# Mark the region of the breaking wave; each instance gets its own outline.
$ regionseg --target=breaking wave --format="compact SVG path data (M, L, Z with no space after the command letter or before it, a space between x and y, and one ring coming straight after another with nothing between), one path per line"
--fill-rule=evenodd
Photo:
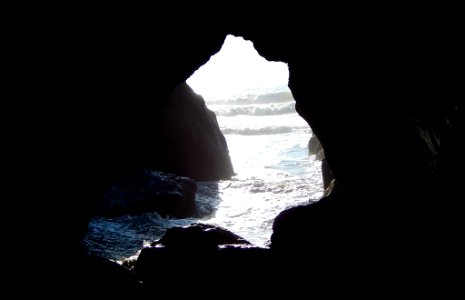
M279 115L295 113L295 102L288 102L286 103L257 104L255 105L236 105L232 106L214 105L216 106L211 105L210 108L215 112L217 116L228 116L247 115L256 116Z
M228 135L228 134L245 135L268 135L281 134L290 133L298 131L308 131L308 129L300 127L284 126L275 126L277 127L271 126L273 127L253 128L226 128L222 129L223 134Z
M293 102L294 100L290 91L289 90L283 91L271 93L259 94L250 94L245 96L228 99L220 99L211 101L207 101L207 105L210 106L211 104L218 105L240 105L257 104L278 103Z

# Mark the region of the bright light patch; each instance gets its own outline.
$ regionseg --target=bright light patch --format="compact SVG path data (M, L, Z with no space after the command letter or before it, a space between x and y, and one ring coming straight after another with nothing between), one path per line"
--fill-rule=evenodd
M253 43L242 38L228 35L220 51L215 55L211 57L210 61L196 71L187 81L197 94L201 94L207 101L224 100L256 93L263 90L270 91L287 87L289 74L287 64L280 62L270 62L260 56L254 48Z

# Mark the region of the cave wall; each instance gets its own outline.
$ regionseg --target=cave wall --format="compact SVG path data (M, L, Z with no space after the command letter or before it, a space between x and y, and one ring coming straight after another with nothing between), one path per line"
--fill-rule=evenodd
M396 185L406 189L413 184L423 185L425 180L430 180L433 169L441 169L441 165L431 166L439 157L433 158L419 136L426 133L448 135L446 127L453 123L458 98L453 93L455 80L450 69L454 64L453 55L459 48L439 32L415 31L404 28L395 29L377 28L325 28L321 33L303 29L295 31L292 25L278 29L277 25L263 29L248 25L221 27L219 23L214 29L193 26L182 32L157 32L156 28L123 32L113 30L115 35L99 41L99 51L91 53L96 64L88 69L102 68L101 72L92 74L93 84L88 106L81 104L88 111L82 112L90 116L89 131L98 130L99 134L92 132L85 138L93 138L94 149L101 152L100 173L114 174L119 170L141 164L158 150L146 137L157 127L157 113L176 85L182 82L219 50L226 34L230 32L252 40L259 53L269 59L287 62L290 70L290 85L298 112L305 118L321 141L336 177L347 188L361 191L369 187L390 189L392 178L396 177ZM115 147L120 142L133 146L135 153L127 147ZM108 105L94 105L91 103L113 101ZM441 148L433 151L439 152L451 150ZM443 45L439 49L431 44ZM449 169L441 173L446 177ZM274 27L279 34L274 36ZM103 95L93 93L105 91ZM423 133L417 132L421 126Z
M239 30L237 33L253 40L258 52L267 59L288 62L290 74L289 86L296 101L297 111L309 124L322 143L335 176L346 188L359 192L369 189L378 190L392 190L393 185L404 191L430 187L429 180L440 181L445 174L437 172L443 159L454 151L451 146L458 129L458 82L453 70L457 68L459 47L455 38L453 25L431 29L426 23L421 29L408 23L400 23L395 26L373 21L369 25L349 23L344 27L339 23L324 27L319 26L314 29L302 30L301 26L295 31L292 24L284 30L279 24L274 36L271 30ZM451 172L447 177L458 170L449 164L446 172Z
M286 61L290 70L289 86L296 101L296 110L308 123L323 145L327 161L335 178L345 192L322 200L317 205L285 211L275 221L273 229L272 248L299 257L311 254L320 257L341 257L341 252L333 249L351 249L343 261L360 258L363 262L374 254L389 252L400 261L420 259L415 256L421 252L432 254L433 261L444 259L444 250L457 254L458 246L454 237L460 234L462 208L456 197L461 194L460 185L463 161L458 153L463 151L458 141L463 134L462 125L459 80L455 74L462 64L459 58L462 47L456 43L456 24L447 22L440 24L419 19L398 19L396 25L382 18L371 20L329 23L304 30L300 27L295 31L292 23L274 37L268 30L238 30L239 34L252 39L259 53L269 59ZM371 255L360 249L370 249Z
M114 25L109 28L95 27L100 30L107 29L101 33L92 27L85 38L85 44L93 46L79 57L77 89L79 96L72 116L82 114L83 118L78 129L84 150L81 163L88 164L97 181L110 182L116 177L147 164L153 164L153 157L162 156L164 151L156 137L163 134L163 114L169 98L177 85L185 81L194 70L208 61L211 54L220 50L226 34L215 32L199 35L196 29L177 32L170 30L160 30L163 25L154 23L145 28L127 24Z
M455 71L460 68L461 47L451 26L446 23L434 28L405 24L394 27L371 21L355 27L351 22L325 22L317 26L311 20L302 18L297 22L273 22L261 19L258 25L244 17L238 22L225 23L212 20L201 26L195 17L174 20L176 27L153 16L145 24L116 21L91 23L84 28L77 26L67 31L70 42L64 46L68 51L63 55L67 70L61 90L66 103L61 109L56 123L67 132L61 139L66 169L74 173L61 197L72 203L72 213L61 224L69 229L67 239L77 246L93 204L101 196L102 188L116 176L141 165L157 151L157 144L146 138L162 125L159 113L176 86L181 83L218 51L227 33L240 35L253 41L257 51L267 59L287 62L290 70L289 84L295 99L298 112L310 125L324 147L327 160L337 181L343 186L344 193L311 208L308 213L289 213L290 223L284 215L275 225L274 242L277 249L288 248L308 253L311 246L327 240L326 233L347 242L343 235L365 228L380 228L379 235L393 243L399 233L405 243L412 234L431 239L431 244L441 241L446 249L459 233L460 213L459 200L462 164L460 159L463 122L460 85ZM77 247L68 247L67 257L78 255ZM356 241L361 243L369 233L362 229ZM342 244L327 244L322 251ZM336 231L342 223L346 231Z
M52 48L42 59L50 57L53 75L45 81L47 85L52 85L51 90L40 104L42 113L35 116L36 124L51 124L38 127L38 135L48 145L36 160L41 162L39 170L50 170L50 176L43 176L44 198L49 199L46 203L37 204L47 217L39 217L47 220L43 229L37 229L37 239L42 242L44 231L58 224L67 232L59 243L53 237L49 241L49 248L63 247L69 250L62 254L74 265L86 250L82 248L82 236L86 233L88 220L96 211L97 205L112 182L133 171L153 164L153 157L162 157L164 149L155 137L163 133L163 111L175 87L186 80L197 68L207 62L211 55L219 51L226 35L225 28L210 29L199 25L187 26L188 20L180 22L187 25L183 31L155 17L139 22L132 22L111 16L99 16L85 20L70 18L59 29L56 25L49 29ZM50 256L52 252L47 252L44 256ZM42 42L49 42L43 37Z
M160 119L158 113L176 85L182 82L219 50L227 33L237 34L252 40L259 53L268 59L287 62L290 70L289 85L296 100L296 109L308 122L324 147L327 159L336 178L345 188L358 193L369 190L387 192L397 190L394 194L413 193L441 184L449 184L457 171L448 157L454 153L458 104L455 86L456 80L450 69L459 47L446 31L402 27L364 26L332 26L312 28L282 23L261 28L245 21L236 25L218 23L214 26L191 24L182 30L161 30L162 24L155 23L145 28L114 26L103 32L93 32L87 39L87 45L92 45L78 59L81 71L90 70L78 82L81 87L75 109L85 117L78 130L84 152L80 155L98 181L141 164L157 151L157 144L144 137L150 136Z

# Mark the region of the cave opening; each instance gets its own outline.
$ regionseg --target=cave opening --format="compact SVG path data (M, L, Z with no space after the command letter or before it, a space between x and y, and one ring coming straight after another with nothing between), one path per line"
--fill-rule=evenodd
M279 212L290 207L316 201L322 196L323 188L321 169L321 157L309 152L309 143L312 133L308 125L295 111L295 102L288 87L289 70L286 63L268 61L255 50L253 43L242 38L228 35L220 51L194 73L186 82L195 92L203 97L208 108L215 113L221 130L226 139L235 173L232 179L219 182L218 195L213 200L206 183L198 182L197 202L215 204L214 212L202 221L224 227L257 245L265 246L270 237L273 220Z

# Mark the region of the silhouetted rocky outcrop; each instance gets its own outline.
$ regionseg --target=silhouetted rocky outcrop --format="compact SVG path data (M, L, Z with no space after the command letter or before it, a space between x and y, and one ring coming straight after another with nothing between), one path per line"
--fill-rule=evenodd
M148 294L155 292L162 293L172 291L177 285L176 295L183 296L191 296L201 286L206 284L222 290L227 289L232 281L240 284L243 288L247 287L253 291L262 290L269 283L265 280L271 278L271 250L251 246L246 240L222 228L203 224L195 224L188 227L170 228L160 240L143 249L134 268L137 279L143 283L144 292ZM172 280L177 277L176 283Z
M315 137L313 134L308 143L308 146L309 154L314 155L315 155L317 160L322 160L324 157L324 151L321 145L321 144L316 136Z
M250 245L250 243L241 237L223 228L216 226L198 223L197 224L193 224L186 227L177 227L169 228L162 238L159 241L152 243L152 246L162 245L167 247L180 249L193 248L202 248L206 249L211 248L215 248L221 245L235 244L240 245L238 244Z
M316 136L313 134L308 143L308 149L310 155L315 155L315 159L319 160L321 161L321 165L323 181L323 186L325 191L324 193L326 196L340 188L339 187L335 180L331 170L325 157L324 150L320 142Z
M165 152L163 164L163 168L170 172L203 181L225 179L230 178L234 172L225 138L221 132L215 114L207 108L203 99L200 95L195 94L191 88L184 82L175 88L162 112L163 119L162 124L162 146Z

